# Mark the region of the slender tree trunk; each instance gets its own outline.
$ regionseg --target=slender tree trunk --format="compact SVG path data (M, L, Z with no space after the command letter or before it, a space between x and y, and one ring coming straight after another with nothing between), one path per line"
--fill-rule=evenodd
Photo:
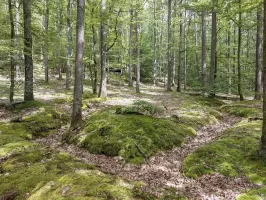
M21 46L20 43L20 13L19 4L19 0L15 0L16 14L16 23L15 27L16 31L15 29L16 40L15 40L17 52L15 56L15 61L16 59L15 63L16 77L16 82L20 82L19 81L21 77L20 67L20 63L19 65L21 51L20 46Z
M257 13L257 34L256 51L256 77L255 94L255 98L256 100L260 100L262 97L262 52L262 35L263 31L262 28L263 24L262 15L262 9L263 8L259 7Z
M154 14L153 12L154 16L154 37L153 35L154 39L153 37L154 41L154 51L153 66L153 84L156 85L157 71L157 32L156 27L157 29L156 22L156 0L153 0L154 6Z
M71 122L71 127L75 127L79 125L82 121L82 88L83 70L84 60L83 62L84 54L84 27L85 7L85 0L77 0L77 20L76 29L77 33L76 34L77 39L76 40L76 51L75 72L75 80L74 87L73 104L73 108Z
M137 55L136 72L136 93L140 93L140 23L139 21L138 14L136 11L136 31L135 29L136 35L136 46L137 44L136 49Z
M230 50L231 40L231 36L230 31L227 31L227 51L226 55L227 59L227 65L228 81L228 94L231 94L231 83L232 85L231 81L232 83L231 78L231 64L230 59L231 61L230 56ZM230 23L229 24L230 26Z
M105 98L107 97L107 87L106 66L106 54L107 48L105 40L106 36L106 33L104 21L104 17L106 10L106 0L101 0L101 21L100 39L100 51L101 59L100 57L101 73L101 80L100 82L99 95L97 96Z
M216 12L214 7L212 10L212 31L211 48L211 61L210 78L210 88L209 95L210 97L214 97L215 95L215 81L216 63L216 55L217 37L217 29Z
M172 51L171 53L172 49L171 47L172 43L172 31L171 27L172 23L171 25L172 11L172 0L168 0L168 52L167 56L168 60L168 72L167 87L167 91L171 91L172 79L172 73L173 69L172 68Z
M94 26L95 25L92 25L93 41L93 62L92 77L92 86L93 94L97 94L97 76L98 72L97 67L97 59L96 44L97 43L96 40L96 32Z
M132 24L133 12L131 8L129 12L130 16L130 23L129 38L129 58L128 73L128 77L129 87L133 87L132 72L132 34L133 36L132 31Z
M24 51L25 73L25 77L24 96L24 101L29 101L34 100L33 89L33 68L32 49L32 43L31 24L31 0L23 0L23 7L24 27Z
M202 11L202 87L203 95L206 91L206 79L207 81L206 74L206 11L204 11L206 10Z
M182 41L182 30L183 32L182 27L183 27L182 22L182 12L180 12L180 22L179 37L179 57L178 72L177 88L177 92L181 92L181 69L182 61L181 63L182 59L182 44L183 46ZM181 6L182 4L182 0L180 2Z
M72 35L73 29L71 21L71 12L73 4L72 0L68 0L67 13L67 21L68 33L67 31L68 39L67 55L66 72L66 89L69 90L70 88L70 79L71 63L70 59L72 56L72 40L73 42Z
M195 28L195 45L196 49L195 54L196 60L195 67L197 71L198 75L199 78L201 75L200 73L199 62L200 64L199 60L198 45L198 25L196 21L196 14L194 14Z
M264 21L263 38L263 119L262 132L261 143L259 153L263 160L266 160L266 0L264 0L264 18L263 23Z
M49 74L48 57L48 37L49 31L48 33L49 29L48 31L49 25L49 0L45 0L45 17L44 21L45 35L44 53L44 58L45 74L45 82L48 83L49 81Z
M185 15L184 30L184 90L186 90L187 80L187 37L186 33L187 34L186 30L187 22L186 23L187 17L187 12L185 9Z
M13 103L14 99L14 95L15 77L15 70L14 66L15 62L14 57L14 53L13 53L15 46L15 30L13 17L12 4L11 0L8 0L9 9L10 23L11 44L10 59L10 67L11 65L10 72L10 95L9 97L10 103Z
M238 35L238 49L237 56L238 64L237 62L238 70L238 94L240 98L240 101L243 101L244 99L242 91L242 81L241 64L241 46L242 34L241 36L242 32L242 22L241 5L241 0L239 0L239 18Z
M62 68L61 57L60 59L61 55L61 0L58 0L57 11L58 12L57 15L57 21L58 19L57 26L57 32L58 48L57 46L58 53L57 51L58 57L58 62L59 60L58 67L58 79L61 80L62 80Z

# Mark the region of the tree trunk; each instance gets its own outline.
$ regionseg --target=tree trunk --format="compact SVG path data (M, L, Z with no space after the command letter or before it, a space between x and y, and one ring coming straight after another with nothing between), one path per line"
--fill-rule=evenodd
M24 51L25 73L25 77L24 96L24 101L29 101L34 100L33 89L33 68L32 49L32 43L31 24L31 0L23 0L23 7L24 27Z
M83 62L84 52L84 26L85 6L85 0L78 0L77 3L77 11L76 38L77 36L76 42L76 46L75 77L74 89L73 102L73 107L71 123L71 127L75 127L79 125L82 121L82 88L83 70L84 60Z
M136 49L137 55L136 72L136 93L140 93L140 26L138 17L138 13L136 11L136 32L135 30L136 34L136 46L137 44Z
M100 39L100 55L101 75L101 79L99 91L99 95L97 96L105 98L107 97L107 85L106 74L106 54L107 48L105 40L106 36L106 33L104 21L104 17L106 10L106 0L101 0L101 22Z
M157 32L156 27L157 29L156 23L157 25L156 20L156 0L153 0L154 6L154 14L153 12L154 18L154 37L153 35L154 39L153 37L154 41L154 51L153 66L153 82L154 86L156 85L157 71Z
M242 91L242 81L241 64L241 56L240 58L241 50L241 46L242 34L241 36L242 32L242 23L241 6L241 0L239 0L239 16L238 33L238 49L237 56L238 64L237 62L238 70L238 93L240 100L241 101L245 100L244 99Z
M94 25L92 25L93 41L93 68L91 73L92 77L92 88L93 94L97 94L97 76L98 72L97 67L97 59L96 44L96 34L95 30Z
M72 56L72 40L73 42L72 35L73 29L71 21L71 12L73 4L72 0L68 0L67 13L67 20L68 34L67 32L68 38L67 36L68 41L67 54L66 73L66 89L69 90L70 88L70 79L71 63L70 59Z
M264 18L263 23L264 21L263 38L263 121L262 132L261 143L259 153L263 160L266 160L266 0L264 0Z
M11 0L8 0L9 9L10 25L11 43L10 60L10 67L11 65L10 72L10 94L9 99L11 104L12 104L14 100L14 96L15 76L15 70L14 66L15 62L14 57L14 53L13 53L15 46L14 41L15 43L15 35L14 22L13 17L12 4Z
M180 12L180 23L179 38L179 58L178 73L177 88L177 92L181 92L181 67L182 61L181 63L182 57L182 44L183 46L182 41L182 26L183 28L182 23L182 12ZM180 4L182 4L182 0L180 2Z
M172 70L173 72L172 65L172 51L171 53L172 47L171 49L172 41L172 32L171 25L172 9L172 0L168 0L168 52L167 56L168 60L168 72L167 87L167 91L171 91L172 79Z
M217 26L216 15L216 11L214 7L212 10L212 27L211 50L211 61L210 78L210 88L209 95L210 97L214 97L215 95L215 81L216 63L216 55L217 37Z
M132 72L132 24L133 12L131 8L129 12L130 16L130 23L129 38L129 58L128 73L128 77L129 87L133 87Z
M227 31L227 51L226 55L227 59L227 65L228 81L228 94L231 94L231 81L232 83L231 78L231 65L230 52L231 36L230 31ZM230 27L230 22L229 25Z
M19 0L17 0L15 1L16 11L16 20L15 29L16 27L15 33L16 41L15 39L17 54L16 52L15 61L16 59L15 63L16 77L16 82L20 82L19 81L21 77L20 66L19 62L20 60L21 51L20 42L20 17Z
M45 3L45 17L44 24L45 32L45 36L44 53L44 58L45 74L45 82L48 83L49 81L49 74L48 57L48 37L49 31L48 33L49 21L49 0L46 0Z
M57 50L58 62L59 62L58 65L58 79L61 80L62 80L62 68L61 57L60 59L61 55L61 40L60 42L61 38L61 0L58 0L57 11L58 12L57 15L57 38L58 46L57 48L58 52Z
M255 94L255 98L256 100L260 100L262 97L262 52L262 35L263 31L262 28L263 24L262 15L262 9L263 8L259 7L257 13L257 34L256 51L256 77Z
M204 11L206 10L202 11L202 89L203 95L206 91L206 11Z

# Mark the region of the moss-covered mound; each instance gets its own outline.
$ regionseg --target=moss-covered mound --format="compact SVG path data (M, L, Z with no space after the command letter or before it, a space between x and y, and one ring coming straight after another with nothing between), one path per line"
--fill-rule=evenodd
M12 193L16 193L16 199L80 199L135 199L135 195L144 194L141 190L140 186L113 176L107 175L97 170L92 166L81 162L80 160L63 153L55 154L48 149L37 147L13 155L2 165L2 173L0 173L0 197ZM150 195L145 195L151 197L150 199L156 199Z
M237 199L238 200L264 200L266 197L266 187L263 187L263 188L251 190L248 192L238 196Z
M71 141L76 143L87 149L92 153L99 154L104 154L110 156L121 156L126 162L135 163L143 163L144 159L148 158L161 150L170 149L176 146L180 146L184 142L186 137L195 134L195 130L179 123L176 123L168 119L159 119L143 115L128 115L116 114L116 109L110 109L93 114L89 119L88 117L86 127L83 133L71 139Z
M27 148L33 145L33 143L29 142L32 138L47 136L55 131L68 121L68 117L64 114L58 111L48 108L41 108L40 110L31 116L23 117L21 122L0 123L0 158L5 156L12 151L16 151L22 148Z
M190 177L196 178L204 174L211 174L215 172L218 172L224 175L234 177L244 173L250 180L256 183L266 184L266 166L264 162L257 158L257 150L259 147L260 138L261 134L261 121L256 121L250 122L244 121L236 126L226 131L226 134L217 140L199 149L187 157L184 163L184 170L186 175Z
M221 111L226 112L230 114L242 117L252 117L250 118L262 117L262 103L261 101L257 101L251 100L253 101L236 102L229 104L221 106L220 109Z

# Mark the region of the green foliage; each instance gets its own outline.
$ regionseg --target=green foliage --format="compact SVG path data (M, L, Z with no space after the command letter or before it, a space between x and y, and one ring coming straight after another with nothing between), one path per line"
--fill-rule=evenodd
M168 119L158 119L142 115L125 115L115 114L115 109L109 109L107 110L93 114L87 121L85 132L73 137L71 141L79 144L93 153L98 154L104 154L110 156L121 156L126 162L135 163L143 163L144 159L153 155L161 150L170 149L176 146L181 146L186 137L195 134L194 130L188 127L178 123L176 123Z
M266 170L266 166L257 156L257 151L259 147L259 143L261 134L261 122L257 121L252 122L243 122L236 126L226 131L226 134L217 140L199 149L187 157L184 164L184 170L186 175L190 177L196 178L205 174L211 174L215 172L218 172L224 175L234 177L244 173L252 182L266 184L266 179L264 175Z
M266 196L266 187L262 187L262 188L251 190L246 193L242 194L237 197L237 200L264 200Z

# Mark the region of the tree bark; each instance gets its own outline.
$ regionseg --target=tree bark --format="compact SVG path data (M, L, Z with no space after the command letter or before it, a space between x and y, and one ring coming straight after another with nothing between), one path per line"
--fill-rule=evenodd
M45 82L48 83L49 81L49 74L48 57L48 39L49 35L47 34L49 34L48 30L49 26L49 0L46 0L45 3L45 17L44 24L45 32L45 36L44 53L44 58L45 74Z
M237 57L238 63L237 61L238 71L238 94L241 102L242 101L244 100L244 99L242 91L242 80L241 63L241 46L242 34L241 36L242 32L242 21L241 4L241 0L239 0L239 16L238 33L238 46Z
M76 35L77 38L76 41L76 46L75 77L74 91L73 100L73 107L71 123L71 127L75 127L79 125L82 121L82 88L83 70L84 60L83 62L84 54L84 26L85 6L85 0L77 0L77 14Z
M262 97L262 52L262 36L263 32L262 28L263 24L262 15L262 9L263 8L259 7L257 13L257 33L256 50L256 77L255 94L255 98L256 100L260 100Z
M58 0L57 11L58 12L57 15L57 32L58 48L57 46L58 53L57 51L58 57L58 79L61 80L62 80L62 68L61 57L60 59L61 55L61 40L60 42L61 38L61 0Z
M23 0L23 8L24 28L24 54L25 72L25 76L24 95L24 101L29 101L34 100L33 89L33 68L32 49L32 42L31 23L31 0Z
M70 81L71 63L70 59L72 56L72 40L73 42L72 35L73 29L71 21L71 12L73 4L72 0L68 0L67 13L67 21L68 33L67 31L68 38L67 36L68 41L67 54L66 73L66 89L69 90L70 88Z
M138 14L136 11L136 31L135 29L136 35L136 49L137 55L136 72L136 93L140 93L140 26L139 21Z
M203 10L202 13L202 89L203 95L206 91L206 10Z
M21 49L20 40L20 11L19 6L20 8L19 1L20 0L15 0L16 12L16 18L15 33L16 41L15 39L17 54L16 52L15 61L16 59L15 63L16 77L16 82L20 82L19 81L21 77L21 72L19 71L21 71L19 62L20 62Z
M227 59L227 65L228 81L228 94L231 94L231 86L232 82L231 77L231 63L230 54L231 50L230 52L231 36L230 31L227 31L227 51L226 55ZM229 25L230 27L230 22Z
M129 35L129 58L128 73L128 81L129 87L133 87L132 72L132 28L133 30L132 25L133 12L131 8L129 12L130 16L130 20Z
M263 160L266 160L266 0L264 0L264 18L263 23L264 21L263 38L263 119L262 132L261 143L259 153Z
M155 87L157 80L156 82L157 74L157 33L156 26L157 28L156 23L157 25L156 20L156 0L153 0L154 8L154 14L153 12L154 18L154 33L153 38L154 36L153 40L154 38L154 44L153 49L154 47L153 64L153 83Z
M172 11L172 0L168 0L168 52L167 56L168 62L168 69L167 86L167 91L171 91L172 81L172 70L173 72L172 63L172 51L171 53L172 47L171 49L172 43L172 31L171 27L172 23L171 25Z
M209 95L210 97L214 97L215 95L215 81L216 63L216 55L217 37L217 26L216 15L216 11L214 7L212 10L212 27L211 50L211 61L210 78L210 88Z
M91 73L92 77L91 76L92 80L92 88L93 94L97 94L97 76L98 72L97 67L97 59L96 44L97 43L96 40L96 32L93 24L92 26L93 42L93 64L92 75Z
M105 24L103 20L104 20L104 16L106 11L106 0L101 0L101 22L100 39L100 55L101 75L101 80L100 82L99 95L97 96L105 98L107 97L107 87L106 66L106 58L107 48L105 40L106 36Z
M11 44L10 59L10 94L9 96L10 104L12 104L14 100L14 96L15 76L15 70L14 66L15 62L14 57L14 53L13 53L15 46L15 32L14 21L13 17L12 4L11 0L8 0L9 13L10 21L10 36L11 36L10 40Z
M181 69L182 61L181 63L182 59L182 34L183 30L182 29L183 25L182 24L182 12L180 12L180 22L179 37L179 57L178 72L177 88L177 92L181 92ZM180 2L180 4L182 4L182 0Z

